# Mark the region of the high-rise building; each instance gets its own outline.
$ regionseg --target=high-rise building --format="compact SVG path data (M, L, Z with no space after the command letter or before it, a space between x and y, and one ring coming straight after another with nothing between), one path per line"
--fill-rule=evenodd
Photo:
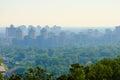
M36 31L34 27L31 27L28 32L28 36L32 39L36 39Z
M48 30L46 28L42 28L40 32L41 32L41 36L45 39L49 38L48 37Z
M19 40L23 40L24 38L23 31L19 28L17 28L16 31L16 39Z
M16 29L12 23L9 28L8 26L6 29L6 37L8 38L12 38L10 39L16 38Z

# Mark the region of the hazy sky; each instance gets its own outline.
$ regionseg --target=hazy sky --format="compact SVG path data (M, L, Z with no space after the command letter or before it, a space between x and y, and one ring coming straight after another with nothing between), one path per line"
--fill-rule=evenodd
M50 25L51 26L55 24L57 25L64 26L115 26L120 24L120 0L0 0L0 26L12 24L18 25L23 24L27 25L29 24L36 25L38 24L42 26L46 25Z

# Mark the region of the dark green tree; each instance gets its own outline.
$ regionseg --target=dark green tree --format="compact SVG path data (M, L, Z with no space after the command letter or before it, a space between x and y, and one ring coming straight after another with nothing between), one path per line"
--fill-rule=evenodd
M85 74L83 66L79 65L81 64L75 63L77 64L72 64L70 70L69 69L70 72L66 75L62 75L58 78L57 79L57 80L61 80L59 79L64 80L85 80Z

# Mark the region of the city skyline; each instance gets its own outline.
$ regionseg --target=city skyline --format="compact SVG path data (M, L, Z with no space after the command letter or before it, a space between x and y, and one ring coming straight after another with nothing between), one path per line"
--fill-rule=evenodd
M51 26L55 25L64 26L79 26L84 27L100 26L104 27L105 26L116 26L120 24L120 10L119 12L120 4L119 6L120 1L118 0L58 0L60 1L56 0L0 0L0 26L7 26L11 24L18 25L24 24L25 25L30 25L28 24L35 25L39 25L43 26L47 25Z

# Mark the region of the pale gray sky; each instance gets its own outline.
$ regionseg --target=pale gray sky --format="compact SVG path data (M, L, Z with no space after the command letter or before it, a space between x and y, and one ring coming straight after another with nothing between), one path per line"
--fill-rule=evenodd
M42 26L46 25L50 25L51 26L55 24L57 25L64 26L112 26L119 25L120 23L120 0L0 0L0 25L8 25L12 23L13 24L18 25L23 24L27 25L29 24L36 25L38 24Z

